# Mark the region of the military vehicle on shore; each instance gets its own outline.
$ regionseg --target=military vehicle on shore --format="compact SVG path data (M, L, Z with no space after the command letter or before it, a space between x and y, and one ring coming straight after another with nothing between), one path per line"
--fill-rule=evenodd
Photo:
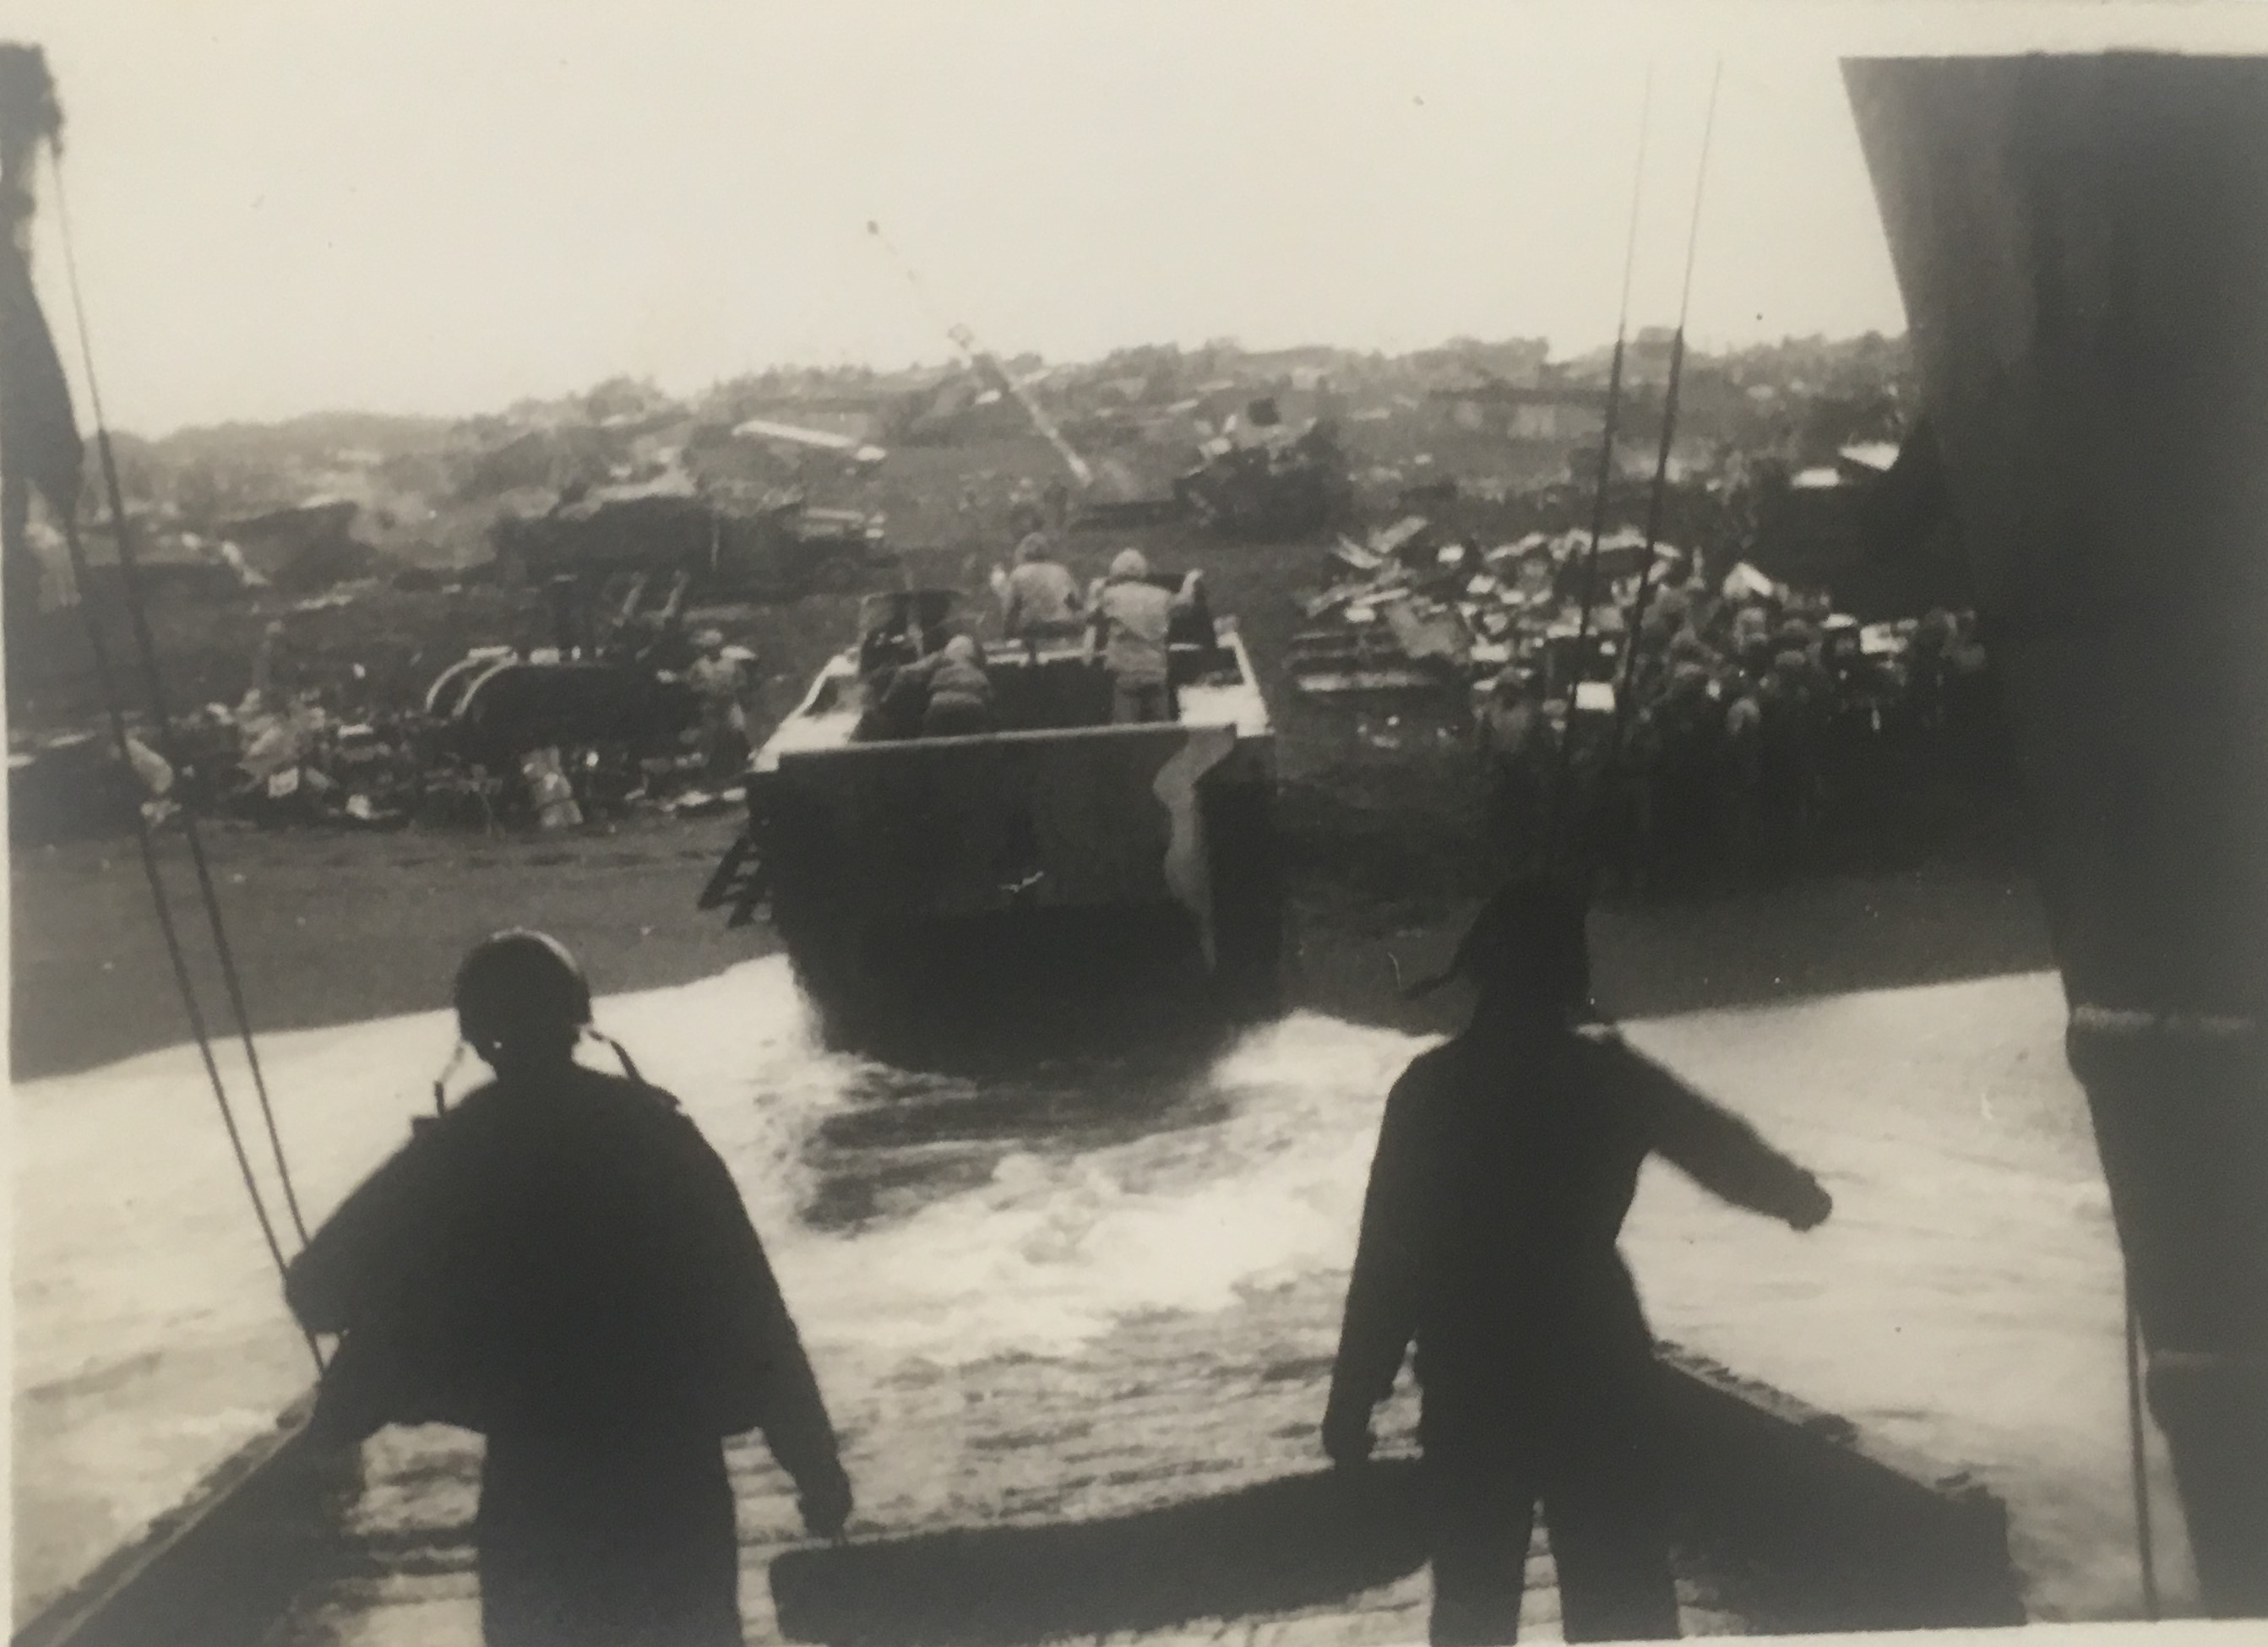
M1273 838L1274 733L1249 657L1232 620L1214 620L1201 597L1179 614L1169 638L1173 720L1112 725L1110 680L1079 637L985 645L997 730L974 736L924 737L890 721L889 687L899 670L939 651L957 631L950 592L922 591L868 597L859 644L832 658L750 764L747 829L714 873L702 901L748 920L762 901L832 1043L873 1047L894 1031L1028 1007L1060 1028L1107 996L1152 1004L1190 994L1248 1018L1273 1005L1281 941L1282 897Z
M620 743L638 749L672 746L698 717L697 695L681 679L607 659L562 657L548 650L523 654L508 647L478 649L445 671L429 687L423 707L427 716L441 728L453 752L500 769L534 748Z
M862 586L874 570L893 565L883 520L861 511L813 506L799 494L740 500L700 492L680 476L655 482L598 489L568 497L539 518L501 519L490 534L497 565L513 580L543 583L565 575L598 582L633 576L693 575L706 598L735 595L787 600L814 591L848 593Z
M1345 517L1352 501L1352 487L1347 460L1334 423L1320 419L1294 432L1273 423L1260 425L1246 438L1218 437L1201 449L1201 462L1177 478L1174 497L1208 527L1226 536L1254 541L1282 541L1314 535Z

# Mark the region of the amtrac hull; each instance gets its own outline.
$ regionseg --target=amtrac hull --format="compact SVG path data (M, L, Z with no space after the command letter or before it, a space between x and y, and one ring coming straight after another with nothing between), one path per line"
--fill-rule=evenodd
M862 694L854 658L837 659L757 758L749 778L750 835L778 933L832 1042L870 1048L918 1038L992 1033L1079 1041L1088 1032L1159 1018L1248 1018L1273 1010L1281 960L1284 898L1273 826L1274 737L1241 644L1226 625L1204 675L1179 687L1177 719L1162 724L1052 725L965 736L860 740L856 732ZM1015 668L1083 670L1076 658L1021 660L1003 648L992 664L1004 702L1016 700Z
M893 1033L1035 1019L1060 1030L1109 1017L1122 996L1204 998L1235 1015L1262 1012L1272 1004L1280 951L1281 896L1271 839L1272 752L1266 746L1170 724L934 740L789 757L755 786L751 799L768 814L773 922L832 1040L868 1046Z

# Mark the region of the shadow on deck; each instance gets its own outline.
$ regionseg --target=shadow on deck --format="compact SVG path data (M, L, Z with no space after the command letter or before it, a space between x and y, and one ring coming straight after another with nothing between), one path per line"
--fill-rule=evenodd
M1013 1647L1057 1638L1154 1630L1203 1619L1229 1619L1326 1607L1413 1574L1426 1558L1416 1464L1390 1460L1352 1474L1312 1473L1127 1516L1078 1523L946 1531L865 1544L791 1551L773 1562L770 1583L782 1632L791 1639L849 1647Z
M1157 1632L1195 1622L1323 1612L1411 1576L1426 1560L1426 1517L1418 1463L1387 1459L1354 1472L1314 1471L1129 1514L1083 1521L947 1530L777 1555L769 1574L782 1635L828 1647L1028 1647L1048 1640ZM1678 1567L1710 1606L1756 1633L1991 1626L2023 1621L2000 1504L1962 1479L1931 1480L1918 1460L1889 1459L1835 1420L1673 1349L1666 1370L1685 1445L1677 1461ZM215 1480L204 1497L15 1635L15 1647L254 1647L299 1599L356 1564L340 1535L345 1504L357 1485L352 1455L320 1454L288 1430Z

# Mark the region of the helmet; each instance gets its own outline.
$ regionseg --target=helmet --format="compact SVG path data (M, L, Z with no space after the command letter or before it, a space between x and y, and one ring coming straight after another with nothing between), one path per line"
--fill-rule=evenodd
M484 1055L497 1046L569 1039L592 1021L591 991L584 972L565 947L549 936L531 930L512 930L493 935L475 945L459 969L453 997L463 1038Z
M1460 975L1483 989L1520 983L1562 1005L1579 1009L1590 1000L1590 972L1584 898L1579 886L1557 878L1535 874L1508 883L1484 902L1463 937L1447 971L1411 989L1412 996L1424 995Z
M1122 580L1138 580L1147 577L1149 569L1146 559L1138 549L1129 548L1120 551L1114 558L1110 565L1110 577Z

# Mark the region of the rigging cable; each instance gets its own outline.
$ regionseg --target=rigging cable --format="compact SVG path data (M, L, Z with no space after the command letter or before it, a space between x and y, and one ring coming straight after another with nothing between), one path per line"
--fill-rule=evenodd
M1722 69L1721 60L1712 75L1695 186L1679 316L1671 346L1655 471L1649 500L1645 552L1640 577L1624 639L1621 680L1617 685L1607 757L1609 774L1613 775L1621 758L1623 736L1633 691L1642 627L1653 591L1659 541L1682 385L1682 372L1702 211Z
M1581 651L1589 634L1592 611L1595 601L1598 555L1608 506L1623 386L1627 328L1648 140L1653 86L1653 65L1649 60L1645 75L1618 316L1611 357L1588 549L1585 562L1574 651L1580 678ZM1566 727L1560 737L1551 792L1551 805L1542 843L1544 863L1555 860L1570 785L1573 707L1571 689Z
M1708 187L1708 152L1711 139L1717 136L1717 85L1724 77L1724 63L1719 63L1708 86L1708 113L1701 128L1701 165L1694 174L1694 212L1685 234L1685 290L1678 293L1678 328L1669 340L1669 380L1662 387L1662 439L1653 453L1653 493L1646 501L1646 557L1638 571L1638 600L1631 610L1631 635L1622 652L1622 688L1615 692L1615 731L1622 731L1622 713L1638 659L1638 628L1646 617L1646 602L1653 599L1654 552L1662 539L1662 503L1669 491L1669 450L1678 430L1678 393L1685 382L1685 323L1694 301L1694 266L1701 248L1701 197Z
M2138 1315L2132 1300L2131 1276L2126 1283L2124 1339L2132 1488L2135 1508L2139 1576L2146 1619L2154 1623L2161 1615L2156 1576L2143 1406L2143 1351Z
M150 818L137 804L134 815L140 853L160 932L207 1077L265 1246L281 1278L289 1267L221 1075L166 891ZM159 739L177 774L183 767L171 721L164 715L162 685L140 592L114 459L93 377L92 350L63 197L61 173L50 150L67 268L117 541L123 593L158 713ZM92 601L92 578L75 508L59 512L100 691L118 754L129 770L135 769L134 747L109 651ZM279 1174L302 1244L306 1239L254 1047L217 900L191 815L181 811L218 957L228 975L229 995L258 1089ZM313 1334L301 1330L319 1374L325 1362Z
M59 154L50 148L49 160L55 187L56 212L98 451L116 539L124 599L163 754L178 775L185 768L147 614L113 446L102 406ZM291 1221L303 1247L308 1238L250 1025L249 1016L208 861L191 808L180 811L182 828L235 1026L245 1055Z
M287 1272L287 1262L260 1188L211 1047L211 1037L196 996L158 864L150 819L137 804L135 815L140 853L159 929L219 1114L262 1237L280 1277ZM99 687L119 756L130 770L134 768L132 747L106 640L90 599L90 570L75 511L63 516L63 528ZM311 1334L303 1333L319 1370L322 1367L321 1351Z

